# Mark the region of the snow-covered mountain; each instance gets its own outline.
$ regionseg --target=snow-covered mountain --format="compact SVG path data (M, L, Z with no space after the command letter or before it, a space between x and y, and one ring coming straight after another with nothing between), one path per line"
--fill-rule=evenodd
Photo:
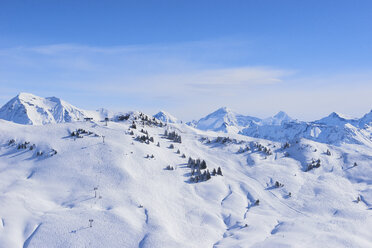
M328 116L314 122L314 123L326 125L331 126L343 126L348 123L353 125L356 126L359 120L351 118L335 112L333 112Z
M370 112L366 114L360 119L359 119L358 123L361 128L365 128L366 124L368 126L372 126L372 109Z
M103 115L107 114L107 111L101 109L98 111L89 111L80 109L56 97L50 97L44 98L28 93L20 93L4 105L0 110L0 119L6 120L21 124L34 125L42 125L52 123L70 122L74 121L83 120L86 116L97 120L101 120Z
M107 126L104 122L71 122L46 125L20 125L0 119L0 248L29 247L111 247L171 248L226 247L372 247L372 237L369 230L372 225L372 203L371 168L372 145L343 143L337 146L303 138L284 147L284 143L229 133L206 132L178 123L165 126L158 121L140 112L128 112L116 121L109 122ZM205 160L206 169L196 169L194 162L188 162L189 158ZM294 121L282 125L290 129L299 124ZM219 167L222 175L213 175L213 170ZM281 125L266 125L273 127L280 129ZM358 128L346 123L347 128ZM173 138L182 135L182 141Z
M267 118L262 120L260 123L262 125L281 125L285 123L294 122L296 122L296 120L287 115L288 114L283 111L281 111L272 117Z
M237 113L226 107L223 107L201 119L195 123L195 127L201 130L207 131L208 130L216 131L220 131L232 133L238 133L241 129L241 128L256 124L261 121L259 118L249 116L245 116Z
M189 125L185 125L164 111L153 117L138 111L113 114L107 110L87 111L79 109L55 97L44 98L22 93L0 108L1 117L10 121L0 119L0 248L17 247L142 247L191 247L372 247L372 237L368 231L372 224L372 188L371 184L372 170L370 161L372 156L372 111L360 119L351 119L335 113L315 122L303 122L293 119L282 111L270 118L262 119L238 114L227 108L222 108ZM110 122L82 122L77 120L95 115L99 118L110 117Z
M304 138L328 144L339 144L343 142L352 143L371 143L371 128L359 128L365 125L372 122L372 112L359 119L349 118L337 113L332 113L328 116L317 121L311 122L298 121L288 116L285 112L281 111L272 117L264 119L241 115L225 107L218 110L195 122L192 126L201 130L205 130L220 131L231 134L237 133L252 137L265 139L282 142L298 140Z
M179 121L178 119L169 113L165 111L161 110L163 111L160 111L156 114L152 116L159 120L165 123L178 123Z

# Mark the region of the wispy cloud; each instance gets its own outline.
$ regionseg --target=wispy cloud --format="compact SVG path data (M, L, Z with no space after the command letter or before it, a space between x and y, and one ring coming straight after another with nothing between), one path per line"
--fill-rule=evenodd
M43 46L21 47L0 50L0 88L7 88L0 100L4 102L4 96L15 94L19 91L28 91L45 96L52 95L59 96L79 106L93 108L104 106L116 109L135 107L149 112L161 109L166 109L182 118L195 118L223 105L228 105L240 112L264 117L279 110L285 110L299 118L315 118L327 112L336 110L343 113L342 108L349 111L357 109L369 104L372 108L372 100L363 93L372 91L372 75L367 71L341 73L310 75L292 68L280 68L268 65L249 64L245 59L249 51L239 52L240 42L212 41L174 44L140 45L130 46L101 47L70 44L59 44ZM352 103L348 103L346 99L352 99Z

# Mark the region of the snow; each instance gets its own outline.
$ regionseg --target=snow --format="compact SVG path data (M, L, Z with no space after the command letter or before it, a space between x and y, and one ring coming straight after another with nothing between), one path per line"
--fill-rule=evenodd
M333 126L342 126L348 123L353 124L355 125L357 122L357 120L343 115L335 112L333 112L328 116L321 119L317 121L314 122L317 123Z
M161 110L156 114L152 116L159 120L166 123L176 123L181 122L178 119L169 113L165 111Z
M277 114L272 117L267 118L261 121L263 122L260 122L264 125L281 125L285 123L293 122L297 121L296 120L287 115L284 111L279 111Z
M369 232L372 225L372 146L370 138L370 127L362 129L349 123L333 126L318 123L290 122L254 126L261 132L278 139L244 136L228 129L240 123L238 115L225 108L200 122L219 126L218 118L224 117L228 124L222 133L209 130L202 130L179 123L169 123L159 126L142 124L139 118L143 114L137 111L128 112L128 120L103 122L66 121L44 125L23 125L0 119L0 248L19 247L252 247L372 247L372 237ZM189 181L191 170L187 166L188 156L204 159L209 169L221 167L224 176L212 176L211 180L195 183ZM164 130L174 131L182 136L182 143L176 143L164 138ZM140 129L145 129L155 141L148 144L137 141L135 137L143 134ZM80 129L92 132L79 138L71 136L71 132ZM321 167L305 171L313 159L321 161ZM257 144L271 150L271 156L259 150ZM280 136L291 142L289 148L284 148ZM132 129L134 136L129 131L132 121L136 121L138 129ZM18 144L23 144L30 141L26 149L17 149ZM224 143L217 136L229 137ZM167 165L173 166L175 170L164 170ZM35 154L40 151L45 152L41 157ZM284 186L275 187L276 180ZM147 154L153 154L155 158L147 158ZM252 123L258 123L257 119L251 119ZM175 149L167 148L174 143ZM94 220L89 228L89 219ZM34 150L28 149L34 143Z
M20 93L3 106L0 110L0 119L11 121L21 124L38 125L42 125L52 123L70 122L73 121L82 120L86 117L90 117L100 121L107 112L103 110L93 111L88 111L77 108L70 104L56 97L50 97L44 98L28 93Z
M255 117L245 116L237 113L226 107L222 107L214 112L199 120L195 125L195 127L201 130L209 130L226 132L233 133L237 133L240 131L241 127L245 127L251 125L256 122L260 121L260 119Z

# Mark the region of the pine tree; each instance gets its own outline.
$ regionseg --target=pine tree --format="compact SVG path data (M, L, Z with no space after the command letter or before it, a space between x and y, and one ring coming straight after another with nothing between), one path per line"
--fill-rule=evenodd
M205 160L201 160L203 161L200 163L200 168L202 169L206 169L207 167Z
M211 175L208 169L206 175L206 180L207 180L211 179Z
M220 167L218 167L217 171L217 175L219 175L223 176L222 172Z

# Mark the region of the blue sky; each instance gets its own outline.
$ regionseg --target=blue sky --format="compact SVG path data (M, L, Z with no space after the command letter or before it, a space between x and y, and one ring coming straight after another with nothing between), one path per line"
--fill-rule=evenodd
M185 120L198 118L221 106L228 106L240 113L266 117L283 110L294 117L307 120L316 119L335 111L359 117L372 109L372 13L372 1L288 1L284 0L228 1L76 1L12 1L2 0L0 6L0 105L4 103L19 92L29 92L42 96L58 96L81 108L92 109L103 107L115 110L139 109L151 113L164 109Z

